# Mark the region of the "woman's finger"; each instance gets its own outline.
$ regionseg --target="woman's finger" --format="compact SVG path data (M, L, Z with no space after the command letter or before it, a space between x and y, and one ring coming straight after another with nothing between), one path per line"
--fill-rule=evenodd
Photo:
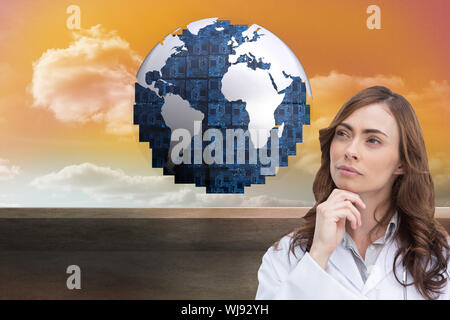
M346 206L352 213L357 218L358 226L362 226L361 215L358 209L354 206L352 202L348 200L347 200L343 202L347 203L346 204Z
M344 218L349 220L353 229L356 229L357 227L357 219L353 213L348 209L346 208L342 208L344 209L337 210L335 214L339 219L344 219Z
M366 207L365 203L362 200L359 195L346 191L343 193L343 197L355 204L359 207L363 209L367 208Z

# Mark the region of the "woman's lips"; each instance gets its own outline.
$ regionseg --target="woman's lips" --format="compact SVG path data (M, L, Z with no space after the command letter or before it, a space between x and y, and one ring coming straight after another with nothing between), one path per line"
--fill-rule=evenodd
M348 176L357 176L361 175L359 173L346 170L342 169L338 169L338 170L341 175Z

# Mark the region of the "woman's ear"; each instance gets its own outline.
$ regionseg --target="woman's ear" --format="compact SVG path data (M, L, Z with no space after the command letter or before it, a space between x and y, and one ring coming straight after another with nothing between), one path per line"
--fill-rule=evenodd
M401 163L394 172L394 175L401 175L405 173L404 170L403 166Z

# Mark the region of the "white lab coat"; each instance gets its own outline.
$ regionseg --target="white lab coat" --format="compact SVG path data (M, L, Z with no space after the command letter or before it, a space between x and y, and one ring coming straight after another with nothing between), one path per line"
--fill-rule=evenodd
M277 251L271 246L264 255L258 273L259 285L255 299L289 299L293 300L298 299L371 299L406 299L410 300L424 299L413 285L407 287L405 295L404 287L395 279L393 271L393 262L397 248L396 241L390 241L385 244L378 258L365 283L362 279L351 252L343 247L342 242L334 251L329 259L325 270L318 265L308 252L304 253L300 248L296 248L297 259L291 251L288 258L289 245L292 233L281 239ZM443 300L450 300L450 287L449 274L447 270L447 283L438 299ZM397 260L396 273L399 280L403 280L403 268L400 256ZM413 278L407 272L407 283L411 283Z

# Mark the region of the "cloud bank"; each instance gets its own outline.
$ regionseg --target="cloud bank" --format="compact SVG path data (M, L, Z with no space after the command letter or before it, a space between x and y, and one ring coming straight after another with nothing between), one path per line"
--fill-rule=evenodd
M309 202L298 200L281 199L265 195L251 197L243 194L205 194L204 187L196 190L194 186L174 184L174 176L130 176L122 170L103 167L90 163L85 163L67 166L56 172L37 177L31 181L30 185L41 190L50 190L54 192L66 192L79 191L90 197L94 202L108 204L122 202L133 202L136 206L151 207L287 207L310 206Z

